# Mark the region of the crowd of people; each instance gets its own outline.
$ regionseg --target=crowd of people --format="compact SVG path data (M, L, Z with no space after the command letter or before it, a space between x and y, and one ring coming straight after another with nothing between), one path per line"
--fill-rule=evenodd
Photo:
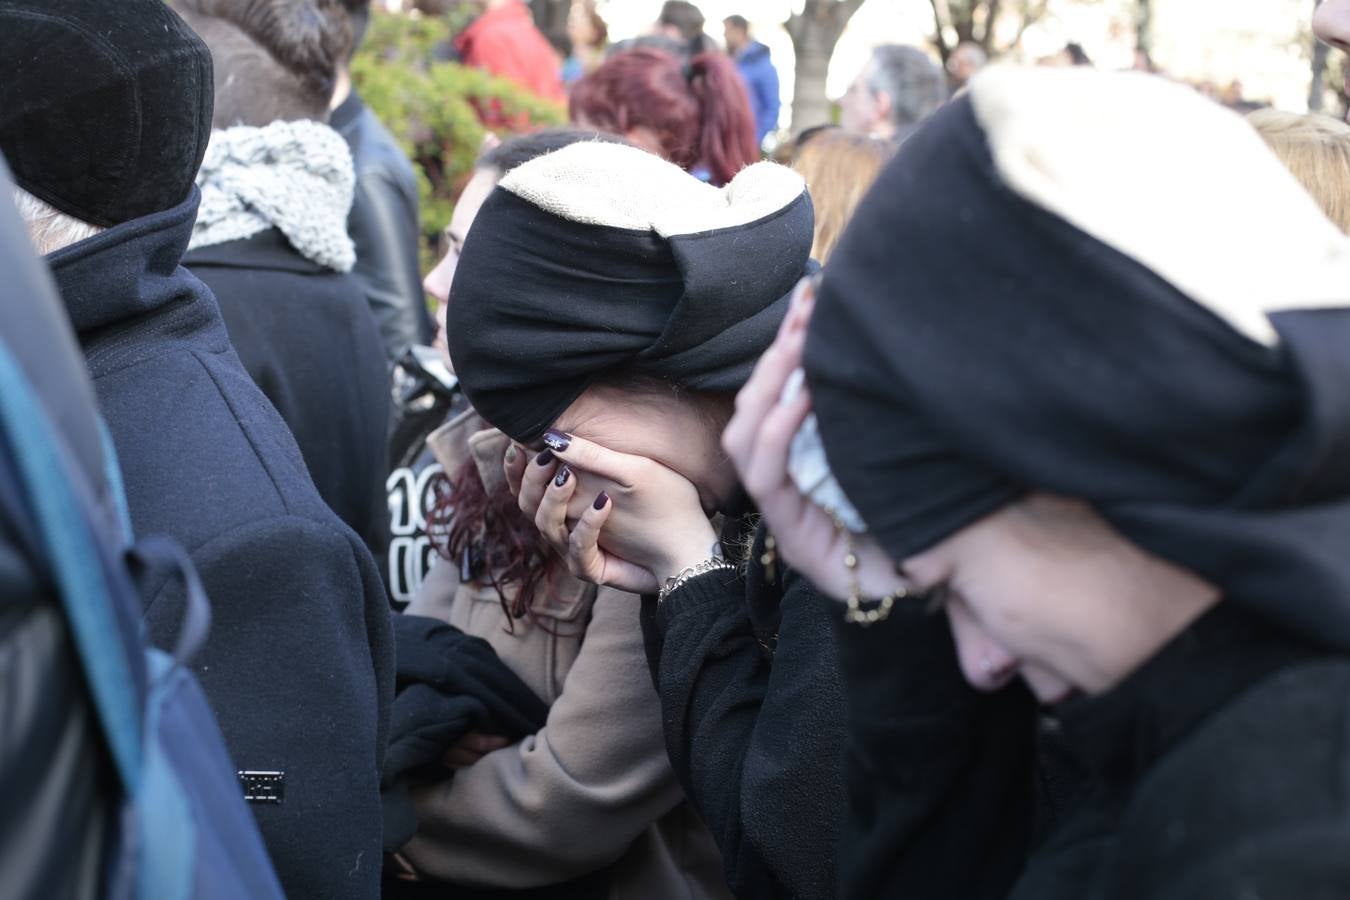
M668 1L649 35L611 46L593 3L574 3L560 53L518 0L483 0L453 42L458 57L567 105L571 125L486 141L443 232L443 258L421 278L416 173L349 75L373 12L360 0L0 0L0 194L0 464L0 788L0 892L12 897L323 898L1174 900L1205 897L1329 900L1350 896L1350 569L1342 546L1350 530L1350 300L1350 125L1324 116L1236 110L1151 71L1103 72L1068 48L1052 65L989 65L977 44L959 45L942 66L920 47L877 46L839 103L839 124L803 129L762 157L780 119L776 71L742 16L724 20L724 50L693 3ZM1323 42L1350 50L1350 0L1322 0L1312 25ZM394 544L416 531L430 551L412 562Z

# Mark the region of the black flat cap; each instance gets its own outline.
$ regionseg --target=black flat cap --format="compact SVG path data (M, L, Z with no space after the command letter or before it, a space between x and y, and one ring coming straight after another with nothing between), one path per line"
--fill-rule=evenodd
M210 53L194 32L161 0L0 0L0 150L8 159L16 184L70 216L106 227L176 206L188 195L207 146L211 128L213 85Z

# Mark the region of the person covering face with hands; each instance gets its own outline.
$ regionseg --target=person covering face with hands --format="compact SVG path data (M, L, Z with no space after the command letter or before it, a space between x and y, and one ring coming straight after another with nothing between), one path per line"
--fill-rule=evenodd
M1350 520L1350 468L1335 448L1348 436L1342 410L1350 387L1340 348L1349 333L1350 246L1241 119L1150 75L993 69L900 151L837 248L817 300L802 298L741 395L725 443L786 558L845 604L835 619L849 698L851 806L841 862L841 896L920 896L960 884L959 896L1065 898L1222 896L1339 897L1350 882L1350 863L1324 849L1350 839L1341 785L1346 759L1341 737L1350 718L1350 572L1340 548ZM974 853L984 865L955 875L933 861ZM824 453L835 481L796 482ZM798 366L810 392L779 400ZM1181 143L1152 143L1145 125L1185 136ZM1178 213L1164 223L1150 213L1166 196ZM1037 735L1031 696L1054 729ZM1038 806L1043 816L1035 843L1029 825ZM835 517L815 502L830 495Z
M720 844L727 883L738 896L833 897L837 825L841 803L839 673L825 618L829 608L811 585L780 564L746 517L750 511L719 441L737 391L780 324L791 287L808 270L812 225L810 200L798 175L773 164L752 165L724 188L713 188L657 157L632 147L575 144L510 172L484 204L465 243L446 312L451 356L474 408L516 442L504 465L522 505L577 575L644 594L641 612L648 659L661 701L667 749L682 786ZM709 522L716 511L728 522L722 535ZM753 544L742 576L745 541Z

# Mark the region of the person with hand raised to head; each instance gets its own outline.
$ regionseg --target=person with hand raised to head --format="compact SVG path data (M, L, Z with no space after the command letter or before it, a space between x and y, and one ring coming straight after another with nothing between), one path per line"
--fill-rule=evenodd
M840 896L1154 900L1200 897L1338 898L1350 883L1350 826L1344 737L1350 724L1350 575L1343 548L1350 516L1347 424L1350 244L1240 117L1154 76L1086 70L991 69L910 140L883 173L833 254L817 298L803 297L744 389L723 441L786 558L842 602L833 618L847 690L849 811L842 842Z
M720 845L728 884L739 897L833 897L837 826L842 805L840 685L837 660L828 637L828 608L812 585L781 564L764 543L719 441L737 391L779 326L791 287L811 266L812 208L799 175L774 164L752 165L723 190L708 185L653 155L628 146L578 143L520 166L505 176L481 208L463 247L446 313L450 355L470 400L483 418L514 440L504 466L524 508L576 575L645 596L640 607L648 660L661 702L667 749L680 783ZM710 520L720 511L725 523L719 534Z
M520 509L503 476L502 459L511 441L471 409L455 414L426 437L426 445L446 474L445 488L428 516L428 532L439 555L406 611L438 618L491 644L502 660L548 705L543 725L517 741L486 732L466 733L445 755L441 778L424 778L410 790L418 831L396 856L398 880L386 879L386 898L461 895L473 884L524 896L718 900L728 896L713 838L685 798L667 757L658 699L649 677L635 596L575 579ZM424 283L445 309L462 249L478 211L502 177L531 160L573 144L619 138L559 127L517 137L485 148L446 228L446 254Z

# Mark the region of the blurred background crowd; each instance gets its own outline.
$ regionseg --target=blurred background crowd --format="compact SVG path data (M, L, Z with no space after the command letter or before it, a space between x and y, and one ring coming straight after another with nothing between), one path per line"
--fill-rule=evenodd
M989 61L1093 65L1110 69L1142 68L1192 85L1205 94L1242 111L1270 105L1289 111L1322 111L1339 117L1347 106L1341 60L1311 35L1307 1L1190 3L1185 0L929 0L807 0L795 4L773 0L706 0L698 4L664 4L659 0L536 0L528 5L534 26L551 46L562 91L615 52L660 35L686 44L694 34L735 58L746 81L762 146L770 153L808 127L839 121L843 99L876 46L892 43L920 48L944 69L954 89ZM500 59L467 57L454 49L454 40L480 12L480 4L447 0L373 0L375 24L353 67L364 92L426 178L422 197L428 236L437 233L476 149L472 117L445 111L446 87L470 99L484 94L521 108L536 125L564 120L566 109L532 102L562 98L551 77L522 96L512 89L528 83ZM503 77L487 84L457 69L462 64Z

